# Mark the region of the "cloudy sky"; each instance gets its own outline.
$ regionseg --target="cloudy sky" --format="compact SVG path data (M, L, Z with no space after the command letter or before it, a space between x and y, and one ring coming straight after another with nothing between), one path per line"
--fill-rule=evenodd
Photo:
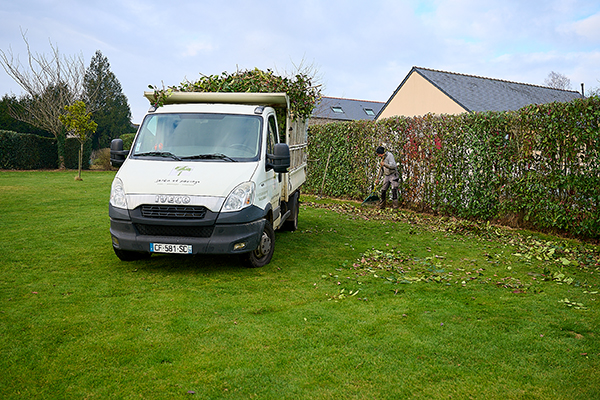
M50 41L64 55L83 55L87 67L96 50L100 50L107 58L129 101L135 124L140 122L149 105L142 92L150 85L178 85L183 79L194 80L202 74L209 75L239 69L272 69L282 74L292 72L300 65L312 68L322 84L323 95L386 102L413 66L541 85L552 70L570 78L573 90L579 90L584 82L586 90L600 87L600 3L596 0L485 0L427 1L405 0L297 0L293 1L209 0L101 0L0 0L0 49L11 52L25 62L27 51L20 32L24 31L33 52L51 54ZM0 95L7 93L21 94L21 88L0 68Z

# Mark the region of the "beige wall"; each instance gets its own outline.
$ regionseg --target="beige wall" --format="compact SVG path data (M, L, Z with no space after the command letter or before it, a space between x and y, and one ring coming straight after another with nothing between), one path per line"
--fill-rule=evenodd
M395 96L385 108L379 116L378 120L394 116L407 116L411 117L424 115L428 113L441 114L459 114L467 111L415 71L414 70Z

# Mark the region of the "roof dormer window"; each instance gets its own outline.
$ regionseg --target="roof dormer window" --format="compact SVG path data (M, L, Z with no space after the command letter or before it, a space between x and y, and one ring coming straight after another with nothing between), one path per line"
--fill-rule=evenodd
M334 113L344 113L344 112L341 106L332 106L331 108Z
M363 108L364 112L368 115L370 116L374 116L375 114L374 110L371 108Z

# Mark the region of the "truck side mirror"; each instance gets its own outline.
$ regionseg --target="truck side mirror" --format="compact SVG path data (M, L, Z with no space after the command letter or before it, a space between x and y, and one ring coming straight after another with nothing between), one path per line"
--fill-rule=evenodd
M113 167L120 167L124 163L125 159L129 153L129 150L123 150L123 139L112 139L110 147L110 162Z
M277 143L274 147L274 154L267 154L267 165L266 163L267 170L273 169L277 173L287 173L291 163L289 147L286 143Z

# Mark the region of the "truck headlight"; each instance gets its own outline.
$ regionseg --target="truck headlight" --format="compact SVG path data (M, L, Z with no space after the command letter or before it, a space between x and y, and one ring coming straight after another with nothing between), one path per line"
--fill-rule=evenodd
M238 211L253 204L255 189L255 184L252 182L244 182L236 187L228 196L225 201L222 210L225 212L229 212Z
M114 207L120 208L127 209L126 197L122 181L118 178L114 178L111 188L110 200L110 204Z

